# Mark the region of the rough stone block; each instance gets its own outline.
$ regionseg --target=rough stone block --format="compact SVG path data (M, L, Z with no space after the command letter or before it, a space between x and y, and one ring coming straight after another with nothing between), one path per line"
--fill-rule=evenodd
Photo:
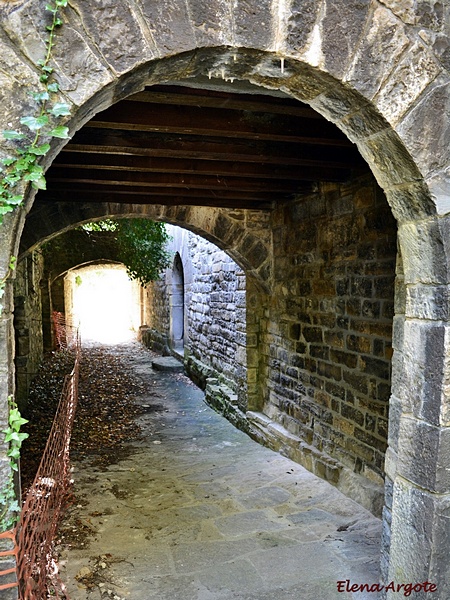
M323 38L322 39L321 50L326 70L331 73L336 77L340 78L346 70L349 61L354 53L355 47L360 39L360 34L365 22L370 4L368 0L326 0L325 16L322 23Z
M398 479L394 484L390 553L390 565L388 580L398 580L400 576L403 582L417 582L428 581L437 585L438 597L447 598L450 593L450 565L447 559L450 534L450 495L435 495L415 487L408 482ZM398 595L394 593L388 595L389 600L393 600Z
M291 4L287 24L286 41L287 47L296 54L300 53L305 47L309 40L318 15L319 6L315 0L294 0Z
M428 48L423 44L418 42L403 55L397 67L381 89L375 101L379 110L391 124L398 122L402 115L410 108L425 89L436 77L439 73L439 65Z
M445 391L447 387L449 358L448 349L450 332L449 327L442 324L430 321L410 321L406 320L404 330L404 339L402 355L394 353L393 363L395 367L392 388L393 392L403 403L406 411L435 425L450 425L450 405Z
M442 239L446 233L445 228L442 232L440 222L433 220L428 220L414 223L405 223L400 225L398 232L399 241L402 252L405 284L447 285L448 271L447 257L444 253Z
M250 48L267 48L271 47L271 38L276 25L274 22L274 14L271 0L264 0L256 4L250 0L238 0L233 7L233 12L234 22L233 26L234 30L234 45Z
M400 419L398 447L398 458L397 471L399 475L425 489L442 494L450 493L450 472L448 468L448 458L450 450L450 427L440 428L414 418L403 415Z
M437 172L450 163L450 126L447 121L436 118L436 115L448 114L450 109L450 85L444 80L437 79L434 87L403 120L397 130L414 158L425 177L430 173Z
M417 286L406 286L406 302L405 313L407 317L430 320L441 321L447 321L450 314L450 286L437 286L436 287L415 285Z

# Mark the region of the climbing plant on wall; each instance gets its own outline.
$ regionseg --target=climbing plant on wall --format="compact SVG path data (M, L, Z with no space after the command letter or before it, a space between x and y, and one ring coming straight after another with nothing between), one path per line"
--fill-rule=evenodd
M31 114L25 115L20 119L21 129L3 131L4 139L15 142L14 155L1 160L1 167L2 177L0 181L0 225L3 221L4 215L12 211L23 202L24 193L28 184L35 189L45 189L46 185L43 168L39 163L39 159L50 151L50 138L68 138L68 128L60 123L60 118L70 116L70 109L66 103L58 101L59 84L54 80L54 70L50 63L55 42L56 31L63 23L59 15L59 10L67 6L67 0L54 0L54 4L46 4L46 10L52 14L51 23L47 26L46 49L45 57L37 62L40 72L39 79L43 88L30 93L35 103L35 111Z
M34 103L34 110L29 114L23 115L20 120L20 128L3 131L3 138L12 143L11 156L0 160L0 226L5 216L23 203L25 193L29 186L37 190L46 188L44 169L40 163L41 158L49 152L51 138L68 138L68 128L60 122L71 114L68 104L59 101L59 85L55 79L54 69L51 65L52 51L54 47L56 32L63 23L59 11L67 6L68 0L54 0L45 7L51 18L46 26L45 55L38 63L40 88L30 93ZM21 443L27 434L20 433L20 427L26 422L21 416L12 398L8 398L9 414L7 429L3 430L5 444L9 445L8 454L10 466L10 474L0 490L0 530L11 527L16 521L19 505L15 497L14 480L14 472L18 470L18 464ZM11 257L7 274L0 281L0 302L4 294L5 284L15 266L15 258Z
M170 238L163 223L145 219L134 218L114 220L108 219L99 222L86 224L81 227L88 231L109 231L115 236L118 250L117 258L126 266L128 276L132 279L137 281L144 287L152 281L157 280L164 269L170 266L172 259L172 254L166 250L166 245Z

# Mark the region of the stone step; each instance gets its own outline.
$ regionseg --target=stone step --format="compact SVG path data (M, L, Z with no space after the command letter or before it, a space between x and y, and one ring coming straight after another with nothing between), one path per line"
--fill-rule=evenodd
M178 360L174 357L170 356L163 357L159 357L153 360L152 361L152 368L158 371L173 372L184 372L184 365Z

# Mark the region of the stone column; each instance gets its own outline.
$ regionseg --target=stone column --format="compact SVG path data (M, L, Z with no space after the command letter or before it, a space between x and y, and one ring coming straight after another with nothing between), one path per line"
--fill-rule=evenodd
M385 513L385 552L389 546L389 564L384 573L385 584L418 583L428 582L438 586L432 597L438 600L448 600L450 596L450 563L448 553L450 545L450 352L449 344L450 336L449 311L450 287L447 282L446 246L448 219L438 221L430 219L426 222L399 227L399 238L404 251L405 289L405 315L396 317L394 328L394 345L392 395L390 407L389 446L386 457L387 491ZM419 600L429 598L431 594L423 589L413 595ZM389 590L385 598L394 600L400 594L395 590ZM392 508L392 517L389 545L389 515Z

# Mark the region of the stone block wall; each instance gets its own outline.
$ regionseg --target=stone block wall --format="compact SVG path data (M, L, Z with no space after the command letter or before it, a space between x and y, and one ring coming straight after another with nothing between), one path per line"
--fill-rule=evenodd
M388 408L390 392L390 372L396 253L396 225L384 196L370 177L345 185L321 184L317 193L298 199L296 203L278 208L273 217L275 289L269 300L268 316L262 326L261 345L263 369L262 377L268 381L260 411L290 434L301 439L309 448L300 461L334 483L340 478L335 469L345 468L347 474L360 474L378 489L381 503L387 435ZM318 460L311 462L310 451L312 446ZM356 497L365 504L371 506L375 501ZM340 482L341 489L355 484Z
M26 403L29 387L32 379L36 374L43 357L42 305L41 283L44 269L44 261L41 253L37 251L32 253L18 263L16 270L16 275L14 283L14 318L15 340L16 390L16 400L19 404L19 408L23 408Z
M184 352L187 369L200 386L206 387L206 377L215 377L239 397L238 403L242 409L246 407L247 378L246 373L246 289L244 272L227 254L205 239L177 227L168 226L172 239L169 250L180 255L184 273ZM160 280L148 286L144 312L146 324L141 328L140 337L145 344L162 353L169 353L173 351L170 335L172 270L168 269Z

